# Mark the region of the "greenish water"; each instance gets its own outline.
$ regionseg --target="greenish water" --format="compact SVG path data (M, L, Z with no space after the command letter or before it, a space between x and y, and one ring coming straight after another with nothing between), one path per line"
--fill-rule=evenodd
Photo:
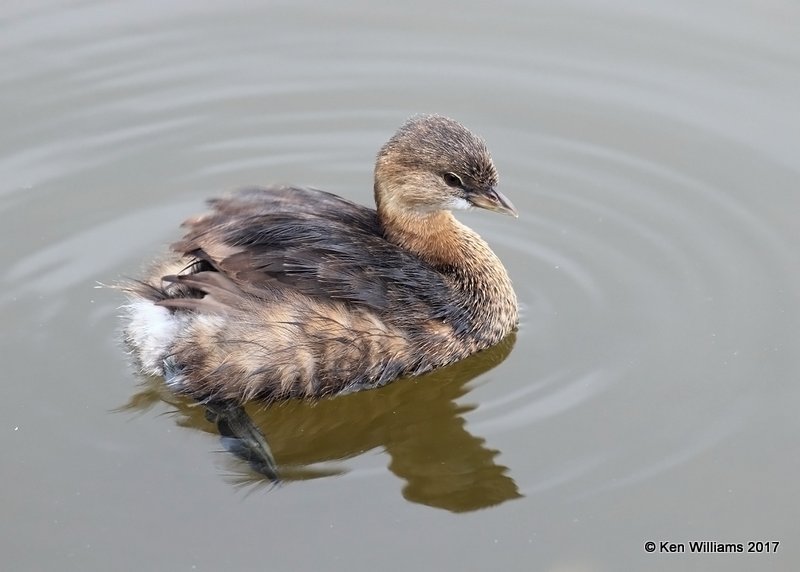
M0 346L3 364L0 550L8 570L551 570L789 570L798 567L798 372L800 368L800 158L797 152L800 46L796 30L800 7L792 2L591 2L413 3L401 5L170 1L109 3L90 1L9 2L0 9L0 211L2 275ZM204 199L237 186L285 182L318 187L370 204L374 153L407 116L433 111L455 117L487 140L500 172L502 190L520 210L519 221L480 212L460 217L490 242L510 272L523 307L520 331L507 345L426 377L323 402L248 408L269 437L278 461L299 480L269 487L223 451L214 427L198 408L134 373L119 339L121 297L96 285L135 275L179 235L179 221L202 210ZM776 554L692 554L689 541L781 541ZM646 553L646 541L686 543L685 554Z

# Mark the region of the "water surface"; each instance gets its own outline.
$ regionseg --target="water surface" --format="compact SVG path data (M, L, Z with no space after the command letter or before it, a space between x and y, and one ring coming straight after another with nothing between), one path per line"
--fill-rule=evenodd
M800 46L796 30L800 7L792 2L551 2L483 4L409 3L401 5L174 1L129 3L55 0L7 3L0 11L0 241L3 379L0 550L9 570L359 570L389 569L625 570L790 570L800 565L798 511L800 324L799 154ZM279 462L306 477L276 488L265 485L227 454L200 410L132 372L119 338L119 295L94 286L137 274L179 234L178 224L216 193L250 184L293 183L320 187L369 204L374 153L406 116L434 111L457 118L487 139L500 172L502 188L522 213L518 221L482 212L460 216L490 242L511 272L523 308L520 330L506 345L430 376L324 402L249 409L269 435ZM643 547L647 541L781 541L777 554L647 554Z

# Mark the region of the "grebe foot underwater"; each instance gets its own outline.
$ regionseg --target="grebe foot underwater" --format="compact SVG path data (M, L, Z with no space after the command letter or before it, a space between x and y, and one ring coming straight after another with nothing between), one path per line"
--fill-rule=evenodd
M485 143L453 119L433 115L413 117L378 151L374 180L375 210L322 191L290 187L251 188L210 201L211 212L185 221L186 235L172 246L173 254L155 265L145 279L122 286L128 294L126 340L143 372L164 377L172 390L203 403L241 404L256 397L269 402L294 398L314 398L381 386L401 376L414 376L442 367L500 342L518 323L517 299L502 263L478 234L456 220L450 211L478 208L517 216L512 203L495 188L499 178Z
M246 462L256 472L275 482L280 482L277 464L264 435L246 412L243 405L230 401L219 402L211 401L203 404L206 409L206 417L208 421L215 423L219 431L223 445L226 449L240 459Z

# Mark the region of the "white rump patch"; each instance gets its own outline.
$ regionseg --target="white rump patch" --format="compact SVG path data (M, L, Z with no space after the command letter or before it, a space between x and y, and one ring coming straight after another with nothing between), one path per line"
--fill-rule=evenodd
M142 368L146 374L164 376L163 360L170 353L170 349L178 333L181 320L167 309L145 300L138 300L124 307L130 317L126 330L127 337L141 363Z

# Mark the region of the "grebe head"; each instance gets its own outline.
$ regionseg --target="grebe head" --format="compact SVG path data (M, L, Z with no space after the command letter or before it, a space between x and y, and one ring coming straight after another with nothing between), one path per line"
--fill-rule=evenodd
M444 210L462 210L476 207L517 216L517 211L509 200L496 189L499 177L484 141L452 119L435 115L422 115L409 119L382 148L378 154L375 171L375 198L379 213L386 215L423 215Z

